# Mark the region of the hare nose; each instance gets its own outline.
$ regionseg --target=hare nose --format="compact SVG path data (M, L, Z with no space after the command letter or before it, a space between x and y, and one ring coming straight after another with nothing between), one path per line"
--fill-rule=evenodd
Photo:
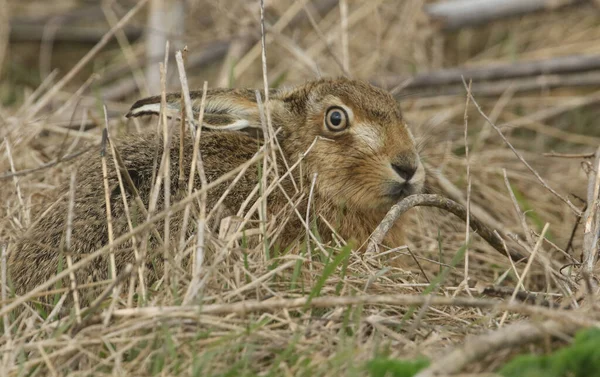
M407 182L414 176L417 170L417 167L408 165L403 165L391 163L392 167L397 174Z

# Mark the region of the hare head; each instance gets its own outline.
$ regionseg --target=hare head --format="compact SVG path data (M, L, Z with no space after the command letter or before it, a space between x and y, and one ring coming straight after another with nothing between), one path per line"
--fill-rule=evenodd
M423 186L425 175L413 137L394 98L388 92L361 81L339 78L312 81L295 88L271 91L268 105L275 129L280 128L279 141L287 157L295 161L310 149L309 153L304 157L306 177L310 179L317 173L316 190L321 197L339 206L355 210L373 210L386 208L405 196L420 192ZM211 129L248 131L262 129L255 91L240 89L217 89L208 91L205 110L203 127ZM127 116L158 113L160 98L154 97L138 101ZM177 116L180 110L180 95L168 95L167 108L171 116ZM196 113L200 107L201 92L191 92L193 108Z
M414 139L395 100L389 93L364 82L345 79L315 81L297 89L281 93L272 104L273 113L279 116L284 133L282 144L287 152L297 157L311 145L317 137L317 141L305 159L309 175L317 174L317 189L320 194L339 205L361 210L376 209L389 206L403 197L421 191L425 176L423 165L421 164Z

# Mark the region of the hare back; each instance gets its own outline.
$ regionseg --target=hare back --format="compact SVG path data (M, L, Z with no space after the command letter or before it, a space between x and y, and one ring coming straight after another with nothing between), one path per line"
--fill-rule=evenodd
M66 266L63 254L69 204L69 184L65 183L55 191L55 202L40 214L37 221L18 242L10 257L9 266L11 278L17 293L22 294L47 280ZM76 174L72 228L69 251L75 263L83 256L105 246L109 241L106 204L102 163L99 150L92 150L84 155L79 163L74 166ZM207 182L211 182L236 168L253 157L260 147L257 140L238 132L204 132L200 141L200 149ZM146 209L149 203L153 179L160 165L163 152L163 139L155 134L127 136L116 147ZM114 238L129 232L128 215L134 227L145 221L144 211L135 205L134 190L123 183L128 206L126 210L112 155L107 150L106 156L108 182L113 234ZM189 136L184 139L183 169L184 173L183 181L179 181L179 135L174 135L171 143L172 147L169 156L171 203L178 201L187 195L187 188L193 153L193 141ZM235 214L240 205L251 193L259 179L258 167L249 167L223 201L220 213L224 216ZM76 271L76 282L81 283L104 281L110 278L110 261L108 255L96 259L90 264ZM115 255L117 271L135 261L132 242L128 241L120 246ZM207 210L212 209L230 184L230 180L220 184L207 192ZM162 251L155 249L155 255L149 255L146 260L150 271L156 276L161 276L160 269L162 265ZM170 223L171 234L179 236L183 213L173 213ZM155 212L164 209L164 197L161 193L156 204ZM164 226L163 222L157 222L154 229L162 238ZM199 188L201 184L197 174L194 176L194 187ZM157 239L151 235L150 242L156 244ZM66 278L62 286L70 286Z

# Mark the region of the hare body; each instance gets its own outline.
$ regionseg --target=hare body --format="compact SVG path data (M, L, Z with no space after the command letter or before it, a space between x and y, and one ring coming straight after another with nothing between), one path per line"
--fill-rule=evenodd
M393 98L386 92L363 82L344 79L323 79L289 90L272 91L267 104L274 129L281 129L277 137L282 152L276 154L279 175L301 158L301 168L293 170L268 197L268 218L287 214L285 225L276 238L283 248L305 236L303 222L313 178L314 186L310 205L312 216L317 219L317 230L325 243L332 238L332 226L342 238L355 240L359 246L365 242L394 202L423 188L424 173L413 138ZM262 130L261 117L254 90L208 90L203 127L212 130L202 133L199 147L208 183L212 182L252 158L261 147L264 140L251 135ZM12 280L18 295L26 292L55 275L64 261L62 255L67 217L69 184L65 183L57 192L57 199L18 243L11 253L9 265ZM70 250L74 262L109 243L104 186L99 151L92 151L78 166ZM159 165L163 146L162 138L152 134L125 137L116 146L144 204L148 206L155 168L155 155ZM206 204L208 212L215 207L225 190L231 189L216 211L221 215L210 220L217 226L220 218L235 215L248 197L254 195L261 175L257 165L248 168L236 184L229 187L233 177L208 191ZM179 182L179 136L175 131L170 145L171 203L185 198L193 152L193 141L189 135L184 140L184 180ZM130 231L114 162L107 152L108 174L113 233L115 238ZM75 273L77 283L97 282L110 278L110 258L104 255ZM136 102L128 116L156 114L160 107L160 97L153 97ZM117 272L136 260L130 241L121 245L115 253ZM144 259L152 281L161 275L162 251L149 255ZM404 244L402 221L398 221L384 242L390 246ZM168 95L166 112L171 116L179 116L179 95ZM181 230L181 210L171 216L171 234L178 237ZM202 92L191 92L194 113L199 110ZM138 225L145 220L139 211L131 210L130 218ZM133 203L134 191L126 188L127 203ZM163 237L163 222L157 222L154 229ZM163 208L162 196L157 203L157 212ZM187 233L193 233L196 222L192 221ZM195 176L194 187L200 188L200 180Z

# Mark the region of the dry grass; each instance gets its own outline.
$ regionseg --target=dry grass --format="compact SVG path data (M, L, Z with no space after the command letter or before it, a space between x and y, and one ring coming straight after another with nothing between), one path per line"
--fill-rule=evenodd
M471 103L465 112L466 93L458 96L399 97L407 120L420 139L431 190L465 204L470 183L470 213L497 231L509 245L531 253L530 263L513 263L473 233L465 255L465 224L446 212L427 208L414 210L408 232L409 247L390 251L403 268L390 265L388 257L357 254L341 240L334 246L311 241L312 252L296 256L263 245L248 250L223 227L200 235L186 250L200 260L203 240L218 239L225 247L186 269L171 269L162 284L139 291L110 296L118 282L100 282L107 294L91 314L58 310L67 296L74 294L65 287L49 286L58 303L53 309L37 305L34 297L9 314L4 308L22 300L11 296L3 276L1 358L3 375L316 375L365 375L364 363L378 355L408 358L424 355L436 360L446 347L463 344L468 335L484 333L524 319L561 321L571 326L597 326L598 317L576 307L584 295L597 294L595 280L579 273L585 228L580 225L571 237L578 218L567 204L544 187ZM316 77L347 74L362 79L388 75L408 75L443 67L550 58L563 55L600 53L600 16L588 5L492 23L484 28L447 34L437 30L421 11L424 1L343 1L325 14L315 13L312 4L305 8L315 19L289 23L305 11L300 1L267 1L267 80L271 85L292 84ZM10 254L13 242L36 220L31 216L52 189L71 178L70 163L59 160L99 142L104 125L102 103L108 106L108 122L112 138L127 132L145 132L147 126L126 122L122 116L136 95L135 90L113 94L129 80L144 78L136 61L144 62L144 42L121 42L106 46L63 86L60 80L92 46L60 42L50 49L48 42L10 43L5 57L0 92L0 172L35 171L0 181L0 246ZM547 157L544 152L594 153L599 143L598 88L509 91L498 97L473 98L546 184L583 211L593 159ZM263 87L260 42L242 43L249 34L259 36L260 18L258 2L206 1L193 2L186 13L186 32L179 45L186 44L192 56L214 46L214 41L234 41L225 61L236 66L223 66L221 59L187 70L190 89L216 85L217 77L232 86ZM516 289L538 294L538 300L571 306L571 312L481 298L482 287L494 285L508 289L507 301ZM77 19L51 19L56 9L43 8L43 1L9 4L11 20L34 19L77 27ZM511 349L481 354L466 370L476 373L493 371L521 348L515 343ZM104 33L111 27L102 13L91 12L79 22ZM248 228L275 238L281 219L272 219L263 227L249 223ZM166 78L168 90L181 91L175 64L170 64ZM104 7L123 17L133 4L104 2ZM191 284L198 293L197 306L182 305ZM128 25L130 31L144 27L146 15L138 13ZM77 1L57 1L65 12L85 7ZM468 121L468 161L465 157L465 117ZM51 75L46 67L59 68L58 75Z

